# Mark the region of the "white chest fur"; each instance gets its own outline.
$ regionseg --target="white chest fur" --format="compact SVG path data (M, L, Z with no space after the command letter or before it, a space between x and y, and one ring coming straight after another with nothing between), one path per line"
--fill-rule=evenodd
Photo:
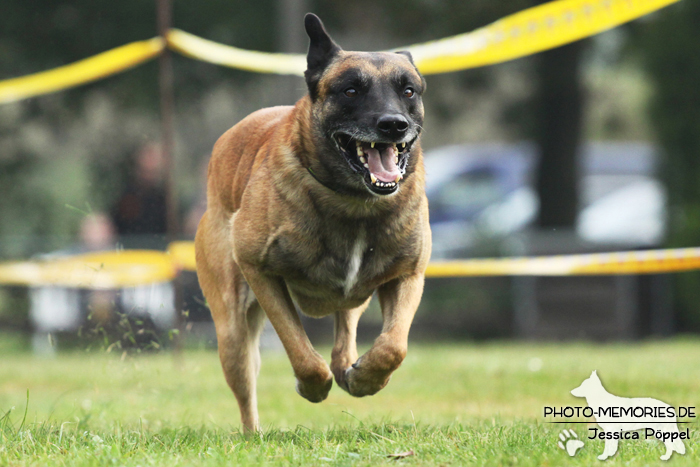
M351 250L347 273L344 283L344 295L347 297L357 282L360 269L362 264L362 260L366 248L365 229L360 230Z

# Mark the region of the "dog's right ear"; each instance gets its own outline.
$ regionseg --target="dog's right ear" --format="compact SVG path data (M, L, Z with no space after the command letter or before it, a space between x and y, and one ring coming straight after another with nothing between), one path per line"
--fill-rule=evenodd
M305 17L305 29L310 39L310 43L307 56L307 69L304 73L311 98L315 101L318 82L324 70L338 53L342 50L331 38L326 31L319 17L312 13L307 13Z

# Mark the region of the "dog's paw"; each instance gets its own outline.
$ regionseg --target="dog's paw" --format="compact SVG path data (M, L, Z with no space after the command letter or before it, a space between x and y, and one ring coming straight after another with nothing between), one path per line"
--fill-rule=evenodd
M326 399L332 386L333 379L331 374L325 381L303 381L297 378L296 387L296 392L303 397L311 402L316 403L321 402Z
M584 446L584 444L581 440L577 439L576 433L572 430L563 429L559 436L560 440L557 445L560 449L565 450L572 458L576 454L578 450Z
M391 375L384 372L374 372L368 371L361 366L361 359L345 370L340 386L350 394L356 397L362 397L375 394L387 385L390 379Z

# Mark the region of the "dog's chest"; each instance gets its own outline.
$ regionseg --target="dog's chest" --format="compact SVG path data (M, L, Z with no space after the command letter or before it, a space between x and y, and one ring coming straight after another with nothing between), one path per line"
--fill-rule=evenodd
M392 253L380 250L384 242L373 234L373 230L365 227L348 225L340 226L336 225L319 228L289 231L281 233L275 238L266 255L266 268L283 277L292 291L310 297L348 299L366 297L377 278L383 274L392 261Z

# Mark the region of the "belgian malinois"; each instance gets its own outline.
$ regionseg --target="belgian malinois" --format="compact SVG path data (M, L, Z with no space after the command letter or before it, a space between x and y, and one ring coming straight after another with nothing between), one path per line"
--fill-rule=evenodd
M423 124L422 94L426 84L407 52L364 53L344 51L330 38L317 15L307 14L304 24L310 40L305 77L309 92L293 106L282 106L255 111L225 133L215 145L208 171L208 206L196 234L196 255L199 280L216 325L219 354L226 380L237 398L245 430L259 430L255 381L260 367L259 338L265 315L271 321L292 363L298 393L313 403L326 399L334 379L346 392L358 397L374 394L385 386L406 355L409 328L420 301L431 245L422 156L418 140ZM335 316L335 340L330 367L311 345L295 308L312 317ZM376 290L383 313L383 329L370 350L358 359L355 339L357 323Z

